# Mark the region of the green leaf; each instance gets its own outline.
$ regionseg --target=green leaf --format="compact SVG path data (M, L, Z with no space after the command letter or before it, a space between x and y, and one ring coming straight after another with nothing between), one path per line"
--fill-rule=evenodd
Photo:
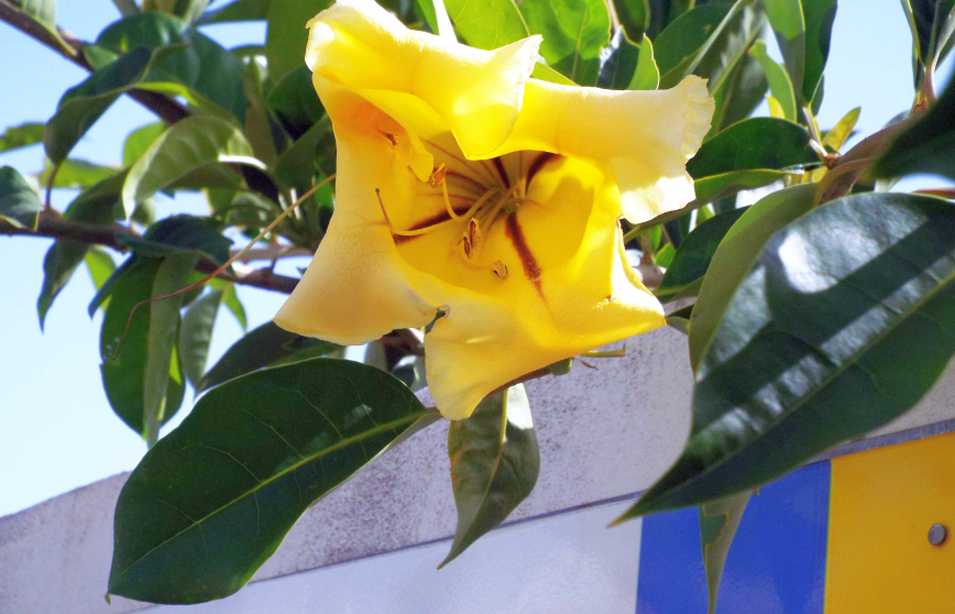
M37 144L42 142L45 124L38 122L26 122L18 125L7 128L0 136L0 152L5 152Z
M189 117L176 123L160 135L130 169L123 189L122 198L125 211L129 215L138 203L185 178L191 173L225 162L237 162L254 166L262 166L252 155L252 149L240 129L225 120L206 115ZM239 177L235 175L235 185L239 183Z
M156 122L141 126L128 134L124 141L122 149L122 164L127 167L133 164L146 152L149 147L166 129L166 125L161 122Z
M750 116L763 101L768 88L768 84L761 66L752 56L744 52L735 67L714 83L715 88L711 90L716 106L710 132L707 138L736 123Z
M116 268L111 256L103 250L94 247L89 249L85 255L84 261L92 282L94 286L97 290L101 289L114 272ZM104 309L108 303L108 298L103 300L102 304Z
M728 307L735 290L742 282L755 261L762 247L775 232L812 209L816 188L810 184L801 184L770 194L749 208L725 235L713 256L692 314L689 344L690 363L695 370L701 365L704 355Z
M798 105L803 106L810 104L814 99L821 83L830 45L831 31L837 8L837 0L763 0L763 5L773 28L795 91Z
M265 48L271 79L277 82L288 73L304 65L305 48L307 40L306 22L331 4L331 0L273 0L268 8L267 21L267 31Z
M236 0L215 10L210 10L203 14L197 22L198 25L208 25L220 23L225 23L262 20L267 18L267 14L272 0Z
M180 322L180 308L183 302L183 295L176 293L186 286L198 260L198 254L181 253L171 255L163 259L157 270L151 294L155 298L150 304L150 309L143 388L144 436L150 446L158 440L159 426L164 422L167 408L168 382L173 365ZM180 402L180 398L171 409L175 412Z
M795 123L798 119L796 97L792 83L785 69L768 56L765 43L758 40L751 48L750 53L760 64L764 71L772 94L779 103L783 111L784 118Z
M732 210L715 216L697 226L681 244L668 267L659 287L655 291L658 297L692 294L697 291L715 253L722 240L733 224L746 212L745 208Z
M295 138L299 138L306 130L323 117L324 109L319 100L312 83L311 72L304 64L289 72L269 91L266 101L268 107L280 120L288 132Z
M154 288L163 260L156 258L141 258L135 257L119 268L103 287L108 289L109 303L106 308L100 337L101 373L105 391L112 409L130 428L145 438L155 433L155 428L172 417L182 402L184 387L177 358L171 356L165 374L165 384L153 381L148 384L150 397L147 403L147 377L157 377L156 373L158 356L150 362L151 314L158 303L144 303L133 313L133 307L154 295ZM158 416L153 407L157 397L162 398L162 413Z
M660 75L654 58L652 42L649 37L645 37L639 46L633 44L625 36L623 30L618 29L608 47L603 50L597 84L601 88L614 89L649 90L656 89L659 84Z
M480 537L500 524L532 491L537 481L540 465L539 451L528 400L523 385L519 384L502 391L494 392L481 403L469 419L450 423L448 438L448 452L451 464L451 478L458 515L457 529L450 551L439 568L453 560Z
M69 158L59 163L53 183L54 188L83 189L88 188L116 175L118 169L79 159ZM49 180L54 167L47 164L37 180L43 185L49 185Z
M143 0L143 11L160 11L178 16L188 23L195 21L202 15L211 0Z
M689 161L686 169L696 179L733 171L760 169L781 170L816 162L818 158L809 145L810 136L805 128L794 123L775 118L760 117L744 120L728 128L704 143L694 158Z
M312 183L317 171L327 174L333 173L335 169L333 156L335 151L334 136L328 116L324 117L314 124L280 156L274 168L274 175L287 186L304 189Z
M628 38L633 41L641 41L650 24L651 11L650 9L649 0L613 0L613 5L618 19Z
M137 87L183 97L200 108L222 115L228 113L243 122L247 105L242 84L242 66L239 60L212 39L199 32L189 29L185 21L161 12L147 12L128 17L112 24L99 35L96 42L97 53L105 59L111 54L128 54L143 47L150 50L151 60L149 70Z
M2 166L0 170L0 221L5 222L19 228L34 226L42 206L37 193L15 169L9 166Z
M56 22L56 0L13 0L13 4L17 6L20 10L28 15L50 30L55 30Z
M949 201L910 194L864 193L832 201L801 217L773 235L733 295L721 323L696 372L691 436L681 457L626 515L632 515L697 503L724 496L767 482L840 442L866 434L907 412L934 385L955 352L955 336L947 324L955 320L955 209Z
M855 107L845 114L837 123L833 128L826 132L823 138L823 145L835 152L839 151L851 135L861 113L861 107Z
M548 64L579 84L592 85L597 82L601 50L610 43L610 19L605 0L522 0L520 8L530 33L544 35L540 51Z
M242 330L247 332L248 328L248 324L246 312L236 290L235 284L219 279L214 279L210 281L210 286L219 291L223 294L222 302L234 317Z
M715 614L716 610L719 587L724 567L731 545L751 496L750 490L732 496L702 504L699 508L699 515L704 566L707 581L708 603L708 614Z
M37 304L37 308L41 331L44 327L46 316L55 299L71 278L79 264L84 261L90 248L88 243L66 239L60 239L55 242L47 252L43 262L44 278ZM64 219L87 224L109 224L114 221L119 197L119 192L123 178L122 174L117 174L84 191L69 205L64 213Z
M951 154L955 148L955 82L951 82L936 103L915 122L894 140L880 160L876 163L875 174L879 177L900 177L904 175L916 173L931 173L955 179L955 157Z
M741 191L754 189L766 186L775 182L784 180L798 175L799 173L769 169L749 169L751 170L731 171L712 175L698 179L694 182L696 198L694 203L701 203L712 202L724 197L733 195Z
M457 33L463 41L470 45L485 49L493 49L526 37L530 34L530 30L515 0L486 0L482 2L473 2L469 0L445 0L445 5Z
M179 340L179 352L182 362L183 370L188 380L194 389L198 390L200 382L204 373L214 326L223 295L221 291L213 290L206 293L190 305L183 317Z
M132 249L137 256L160 258L170 255L188 253L195 254L215 264L223 264L228 258L232 241L222 235L219 223L213 219L185 214L178 214L164 218L150 227L142 237L122 237L121 242Z
M951 38L955 27L955 0L900 0L912 33L913 45L913 67L916 85L920 85L926 69L934 70L950 47Z
M239 376L267 367L288 362L292 362L326 354L338 348L335 344L294 334L280 328L272 322L266 322L241 338L230 347L220 359L203 377L199 389L205 390Z
M55 114L47 123L44 139L44 145L47 156L54 164L62 162L79 140L120 95L142 80L148 68L152 55L148 49L138 48L104 67L96 70L83 82L65 92L58 105Z
M277 548L295 521L310 505L348 480L363 466L434 417L405 386L384 372L350 361L316 359L246 375L203 395L183 424L160 441L134 470L120 493L115 516L114 549L108 591L113 594L156 603L194 603L224 597L240 589Z

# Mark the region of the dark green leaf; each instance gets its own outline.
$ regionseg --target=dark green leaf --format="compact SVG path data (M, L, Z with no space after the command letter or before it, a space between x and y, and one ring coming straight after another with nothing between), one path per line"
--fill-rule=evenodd
M809 144L810 137L806 129L794 123L780 119L760 117L744 120L728 128L706 142L687 166L688 171L696 179L733 171L760 169L781 170L819 161Z
M897 177L914 173L932 173L955 179L955 156L952 155L955 150L955 81L952 81L935 104L911 126L895 139L876 166L876 175L882 177Z
M773 235L737 289L696 373L691 436L681 457L626 515L630 516L720 498L769 481L844 440L860 436L902 415L917 403L942 373L955 351L955 337L949 324L955 320L955 209L949 201L909 194L864 193L832 201L801 217Z
M725 313L735 290L741 284L766 241L778 230L812 209L815 195L815 187L809 184L803 184L773 193L765 197L747 210L725 235L714 255L702 284L692 316L689 349L691 364L695 370L700 366L705 352Z
M204 372L213 330L223 295L221 291L213 290L203 295L190 306L183 317L179 340L179 351L185 375L192 386L198 390Z
M493 49L526 37L530 32L527 24L515 0L487 0L478 3L467 0L445 0L445 5L457 33L466 44L485 49Z
M286 331L271 322L267 322L245 335L231 346L217 363L202 378L200 390L207 389L244 374L284 362L292 362L329 353L339 346L319 340L300 336Z
M628 38L633 41L641 41L645 32L649 26L651 14L650 9L649 0L613 0L613 5L618 19Z
M744 492L721 499L702 504L699 508L699 515L704 566L707 581L708 603L708 614L715 614L720 583L726 559L743 514L752 495L751 491Z
M539 450L524 385L519 384L504 391L493 392L481 403L469 419L452 422L448 433L448 452L451 464L451 480L458 513L458 522L454 540L449 553L439 567L445 565L458 556L477 539L500 524L532 491L537 481L540 465Z
M267 21L268 26L265 49L271 78L278 83L287 73L304 65L305 48L307 40L306 22L331 4L331 0L273 0L268 8Z
M145 257L161 258L169 255L187 253L197 254L217 264L222 264L228 259L231 240L223 236L219 224L212 219L184 214L179 214L164 218L150 227L142 238L124 237L120 240L132 249L135 254Z
M592 85L597 82L601 51L610 41L610 19L605 0L522 0L520 8L530 33L544 36L540 51L549 65L579 84Z
M198 21L198 25L207 25L219 23L224 23L261 20L266 19L271 0L235 0L216 9L207 11Z
M820 85L829 52L831 31L837 8L837 0L763 0L763 4L778 41L788 73L794 86L798 104L804 106L812 102Z
M133 258L127 265L117 269L107 284L109 301L102 324L100 346L102 360L101 373L107 397L115 413L133 430L143 436L147 436L147 424L152 418L147 416L146 378L149 371L150 323L154 303L144 303L133 313L133 307L154 295L154 287L163 259L145 258ZM182 402L184 388L177 357L169 357L164 386L151 384L150 393L162 396L162 413L159 417L159 425L172 417Z
M656 89L659 84L660 74L655 61L652 42L649 37L645 37L639 47L628 40L621 29L616 32L609 46L603 50L597 85L602 88L615 89L649 90Z
M734 69L714 83L716 87L711 90L716 106L711 128L708 138L726 128L750 116L763 101L768 88L768 84L762 69L758 62L745 52Z
M720 243L730 228L746 210L742 208L717 215L701 224L682 242L655 293L661 297L694 293L698 288Z
M12 126L6 129L0 136L0 152L4 152L40 143L43 139L45 124L37 122L26 122L16 126Z
M293 138L298 138L310 127L324 115L324 109L319 100L313 86L310 69L303 65L289 72L272 88L267 97L268 108L280 119L283 125Z
M913 66L915 73L916 86L920 84L926 69L934 70L948 50L955 25L955 0L900 0L912 32L913 44Z
M251 147L240 129L226 121L209 115L188 117L171 126L156 139L130 169L122 193L124 209L130 214L137 203L189 176L198 170L224 162L239 162L255 166L261 165L253 156ZM240 178L235 174L233 186L238 185Z
M305 189L311 184L318 170L327 175L335 171L334 161L328 154L334 155L334 137L329 120L326 116L313 125L280 156L275 166L274 171L275 177L290 187Z
M687 75L697 73L702 66L710 70L702 70L705 76L723 63L718 55L736 45L735 40L741 27L746 27L749 22L742 14L748 10L749 0L738 0L731 5L719 4L708 4L695 7L679 16L655 39L655 55L661 74L661 88L673 87Z
M370 461L433 416L403 384L383 372L351 361L317 359L246 375L204 395L181 426L160 441L134 471L121 492L117 505L109 593L157 603L194 603L223 597L240 589L278 546L295 521L310 505L343 483Z
M47 124L44 139L44 144L47 156L54 164L64 160L78 141L121 94L143 79L148 68L152 55L148 49L138 48L113 62L93 72L88 78L78 85L66 91L59 103L56 112Z
M43 266L44 278L37 304L37 308L41 329L43 329L46 316L56 297L71 278L76 268L85 258L90 247L87 243L65 239L59 239L52 245L45 256ZM119 191L122 184L122 174L117 174L82 192L68 207L63 216L68 220L89 224L108 224L114 221L119 199Z
M2 166L0 170L0 221L8 223L16 227L33 227L42 206L37 193L15 169L9 166Z
M178 16L188 23L195 21L202 15L211 0L143 0L143 11L160 11Z

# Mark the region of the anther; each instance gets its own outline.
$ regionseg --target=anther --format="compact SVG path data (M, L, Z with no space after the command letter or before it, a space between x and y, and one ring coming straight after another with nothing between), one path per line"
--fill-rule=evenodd
M499 279L503 280L507 278L508 274L508 269L505 263L497 259L491 266L491 270L493 275Z

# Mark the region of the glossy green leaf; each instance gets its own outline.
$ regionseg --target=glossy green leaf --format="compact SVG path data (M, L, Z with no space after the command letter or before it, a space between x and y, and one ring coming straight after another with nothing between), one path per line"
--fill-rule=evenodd
M529 35L530 31L518 5L515 0L486 0L482 2L473 2L469 0L445 0L445 5L457 33L463 42L473 46L485 49L493 49L523 38Z
M161 122L156 122L144 125L134 130L128 134L124 141L122 149L122 162L123 166L129 166L135 163L147 150L150 146L166 129L166 125Z
M955 81L950 83L938 101L911 126L896 138L876 165L875 174L880 177L900 177L904 175L916 173L931 173L955 179L955 158L952 154L955 149Z
M599 70L601 50L610 43L610 18L605 0L523 0L519 5L529 32L543 36L540 52L549 65L580 85L592 85L596 83Z
M752 56L745 52L733 70L728 72L713 84L717 86L711 90L716 106L710 132L708 138L726 128L752 115L753 111L762 103L769 87L761 66Z
M705 575L707 580L708 606L708 614L715 614L720 583L724 567L732 542L752 494L749 490L732 496L702 504L699 508L699 516Z
M91 245L83 242L66 239L58 239L47 252L43 264L44 277L37 303L37 308L41 331L44 327L46 316L55 299L71 278L77 268L87 255ZM64 219L89 224L108 224L114 221L119 199L119 191L122 184L122 175L118 174L105 180L81 193L67 208L64 213Z
M726 234L714 254L703 282L692 314L689 350L691 364L695 370L700 366L705 352L725 313L735 290L742 282L755 261L762 247L775 232L810 210L814 204L815 188L812 184L803 184L772 193L749 208Z
M197 389L204 373L213 330L223 295L221 291L213 290L206 293L190 305L183 317L179 337L179 349L184 373L193 388Z
M21 124L7 128L0 136L0 152L5 152L41 143L43 139L45 124L37 122L26 122Z
M697 290L721 241L734 223L742 216L746 209L741 208L717 215L696 227L677 250L659 286L655 292L658 297L669 297L680 295L691 294Z
M694 158L689 161L687 168L690 174L696 179L733 171L760 169L782 170L819 161L816 154L809 146L810 137L806 129L794 123L779 119L761 117L744 120L728 128L704 143Z
M796 94L798 104L803 107L813 101L820 86L829 51L832 26L836 14L837 0L763 0L763 4L774 31Z
M222 235L219 223L213 219L185 214L178 214L164 218L150 227L142 237L122 237L121 242L132 249L135 254L146 257L161 258L172 254L192 253L216 264L222 264L228 259L231 240Z
M246 375L204 394L182 425L161 440L147 455L130 476L119 496L115 517L114 550L108 589L111 594L157 603L194 603L224 597L240 589L276 549L299 516L313 503L342 484L365 465L420 426L435 419L406 386L381 371L350 361L316 359Z
M0 222L4 222L17 227L33 227L42 206L37 193L15 169L9 166L2 166L0 170Z
M149 383L151 397L148 404L146 399L147 373L155 374L155 360L149 365L151 315L156 304L147 302L133 312L135 306L153 296L155 282L163 260L156 258L133 258L128 265L118 269L103 287L108 289L109 303L106 308L101 330L100 347L102 362L100 369L106 396L115 413L133 430L145 438L153 436L158 425L172 417L181 404L185 392L177 357L170 357L165 374L165 382L153 382ZM157 415L150 405L159 396L162 401L162 415Z
M955 25L955 0L900 0L911 30L913 42L913 67L915 74L916 85L920 84L926 68L934 70L949 48Z
M537 481L540 465L539 451L528 400L523 385L519 384L502 391L494 392L481 403L469 419L450 423L448 438L448 452L451 464L451 481L458 513L457 530L449 553L439 567L445 565L458 556L477 539L500 524L532 491Z
M861 107L855 107L845 114L836 124L833 128L827 131L823 138L823 145L835 152L839 151L851 135L860 116L861 112Z
M641 41L650 24L651 13L649 0L613 0L613 5L618 19L628 38L633 41Z
M324 355L338 348L337 345L316 339L301 336L284 330L270 321L256 328L235 342L206 374L202 379L199 389L204 390L239 376L267 367Z
M653 46L649 37L645 37L639 46L631 43L620 28L614 35L610 43L602 53L597 85L602 88L613 89L650 90L658 88L660 75L653 54Z
M723 497L771 480L839 443L868 433L907 412L932 387L955 353L955 337L948 326L955 318L955 207L946 200L908 194L865 193L827 202L772 235L735 293L695 375L692 434L680 458L626 515L642 514Z
M277 82L288 73L302 66L304 62L305 50L307 39L306 22L331 4L331 0L272 0L268 8L267 19L267 31L265 48L271 80Z
M784 119L794 122L798 121L796 95L791 81L784 67L775 62L768 54L765 43L758 40L751 48L750 53L760 64L763 69L767 79L771 93L781 106Z
M78 85L66 91L61 99L53 116L47 123L44 139L44 144L47 156L54 164L64 160L78 141L115 101L119 95L126 91L142 80L148 69L152 56L151 52L144 48L137 48L104 67L96 70L88 78Z
M129 170L122 194L123 205L127 215L132 212L136 204L193 173L206 167L226 162L237 162L254 166L261 166L253 156L251 147L240 129L227 121L211 116L192 116L178 122L161 134ZM239 177L235 175L235 186L239 181Z
M266 19L272 0L235 0L218 8L207 11L198 20L198 25L209 25L213 24L262 20Z
M150 446L158 439L159 427L166 419L168 391L168 380L175 356L180 323L180 308L183 302L183 295L175 294L186 286L198 260L198 254L182 253L164 257L157 270L152 289L152 296L157 298L150 303L150 308L143 387L144 437ZM171 408L174 412L178 407L180 400Z

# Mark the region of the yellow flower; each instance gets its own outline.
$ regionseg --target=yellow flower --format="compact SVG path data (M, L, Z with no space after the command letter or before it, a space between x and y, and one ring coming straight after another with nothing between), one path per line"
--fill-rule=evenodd
M327 233L303 279L274 320L286 330L343 344L364 343L397 328L433 326L424 338L429 389L441 413L452 420L466 418L485 395L520 376L586 350L663 326L662 308L629 265L624 252L619 217L638 223L682 206L694 197L692 180L684 169L709 127L713 106L703 80L691 76L670 91L636 92L559 85L530 78L542 39L535 35L493 51L480 50L409 28L370 0L341 0L311 20L306 59L318 94L332 120L337 144L336 208Z

